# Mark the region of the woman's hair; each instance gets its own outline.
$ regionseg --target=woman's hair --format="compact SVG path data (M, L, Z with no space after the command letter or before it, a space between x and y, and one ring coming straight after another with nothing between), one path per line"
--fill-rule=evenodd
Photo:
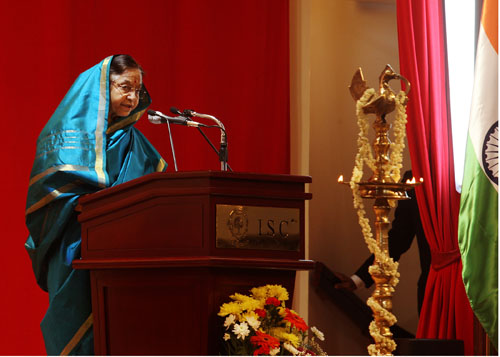
M132 56L125 54L114 55L111 62L109 71L110 75L121 75L125 70L130 69L139 69L142 75L144 75L144 72L142 68L135 60Z

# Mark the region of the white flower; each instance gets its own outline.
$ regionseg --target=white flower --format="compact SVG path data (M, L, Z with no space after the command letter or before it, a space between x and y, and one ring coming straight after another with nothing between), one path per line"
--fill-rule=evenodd
M249 335L250 331L248 328L248 324L245 322L243 322L239 324L235 324L233 329L232 331L237 337L239 339L241 338L242 340L246 339L244 338Z
M280 349L278 346L277 348L273 348L269 350L271 351L268 353L272 356L276 356L280 351Z
M319 340L323 341L325 340L324 335L323 333L314 326L313 327L312 325L311 330L314 334Z
M223 337L224 341L228 341L230 339L230 335L227 333L225 333Z
M236 316L233 314L231 314L227 316L225 320L224 325L226 327L226 331L235 321Z
M295 355L299 355L300 353L294 346L287 342L286 341L283 345L283 347L295 356Z
M255 330L256 330L260 327L261 323L255 316L246 316L246 320L249 325Z

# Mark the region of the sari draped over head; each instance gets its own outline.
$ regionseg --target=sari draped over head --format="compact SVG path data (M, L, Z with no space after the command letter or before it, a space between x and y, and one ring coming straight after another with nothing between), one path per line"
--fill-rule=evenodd
M94 355L89 274L87 270L73 270L72 261L80 258L81 228L74 209L80 196L128 181L153 172L166 170L166 163L145 137L133 125L152 102L146 90L137 107L126 117L120 117L109 126L107 118L110 104L109 71L112 55L95 66L80 74L42 131L37 142L36 155L30 177L26 208L26 223L30 234L25 245L31 260L36 279L41 288L49 293L49 306L41 326L48 355L65 354Z

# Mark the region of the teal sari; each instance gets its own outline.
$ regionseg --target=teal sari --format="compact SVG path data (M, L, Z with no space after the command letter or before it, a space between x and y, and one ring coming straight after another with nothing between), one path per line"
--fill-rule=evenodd
M122 183L153 172L166 170L166 163L150 143L133 125L139 119L151 102L148 92L129 116L120 118L108 127L109 93L109 67L112 56L81 74L74 83L40 134L37 143L36 155L30 178L26 209L26 223L30 234L25 245L31 260L37 282L41 288L49 293L49 307L40 325L48 355L71 354L94 355L89 275L88 271L72 269L72 260L80 258L81 228L74 209L80 196Z

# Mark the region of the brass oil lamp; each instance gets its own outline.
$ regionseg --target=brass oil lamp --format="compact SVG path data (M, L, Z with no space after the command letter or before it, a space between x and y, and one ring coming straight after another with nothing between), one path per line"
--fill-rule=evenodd
M369 180L364 182L359 181L354 182L354 172L350 183L354 194L364 199L374 199L373 209L375 214L374 226L375 230L372 239L372 247L367 240L369 249L375 256L374 264L370 268L370 273L375 283L375 289L366 303L372 308L374 319L370 325L370 333L376 343L368 346L369 355L391 355L396 347L390 327L397 321L392 312L392 298L398 279L397 264L389 257L388 238L388 233L390 226L389 215L392 208L390 200L397 200L408 199L407 191L417 185L414 179L410 182L400 183L395 181L393 173L395 169L391 164L391 142L388 137L391 126L387 121L387 115L395 110L397 105L402 106L404 111L406 107L407 99L406 95L410 87L409 82L402 76L394 72L391 66L387 65L380 75L378 91L371 89L371 96L366 97L367 85L360 68L356 71L349 88L352 96L357 103L363 96L362 109L364 115L375 114L375 120L373 126L375 133L375 138L372 144L372 167L373 174ZM406 84L406 92L401 92L402 96L398 98L389 85L389 80L403 80ZM399 141L404 142L404 129L401 137ZM362 178L362 163L361 173L357 178ZM398 167L396 177L400 177Z

